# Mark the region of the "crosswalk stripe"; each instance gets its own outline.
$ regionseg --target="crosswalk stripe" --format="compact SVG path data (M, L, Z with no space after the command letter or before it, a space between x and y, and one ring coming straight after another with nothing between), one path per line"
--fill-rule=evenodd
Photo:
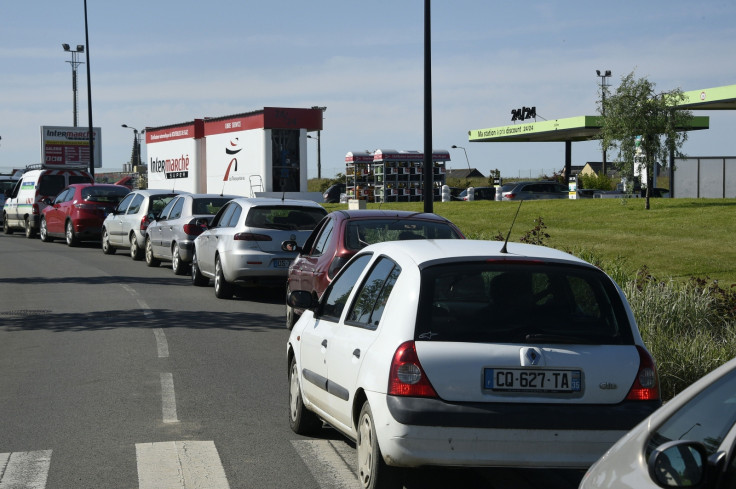
M165 442L136 444L136 451L138 471L139 489L229 489L229 485L218 453L213 441L173 441Z
M52 450L40 450L42 451L0 453L0 489L44 489L47 480Z
M356 455L355 450L348 447L345 443L335 442L331 440L292 440L291 443L310 471L321 489L360 489L360 484L354 469Z

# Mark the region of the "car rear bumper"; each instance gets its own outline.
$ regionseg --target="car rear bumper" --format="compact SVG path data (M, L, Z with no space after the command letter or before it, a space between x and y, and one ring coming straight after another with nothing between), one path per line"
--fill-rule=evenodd
M260 252L253 250L247 250L243 251L235 250L224 254L223 261L223 273L227 281L244 284L253 283L271 283L281 285L285 284L288 273L289 265L295 256ZM289 263L284 266L278 266L278 260L285 260Z

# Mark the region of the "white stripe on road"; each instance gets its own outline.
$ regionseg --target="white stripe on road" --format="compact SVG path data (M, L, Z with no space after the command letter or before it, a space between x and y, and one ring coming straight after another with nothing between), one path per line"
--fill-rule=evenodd
M52 450L41 450L43 451L0 453L0 489L44 489L47 480Z
M356 451L343 442L328 440L292 440L291 443L308 468L321 489L357 489L361 487L355 471L356 461Z
M174 423L178 422L176 406L176 402L173 379L172 373L160 373L162 396L162 405L163 423Z
M175 441L168 442L136 444L136 450L139 485L139 489L159 489L163 488L172 489L229 489L229 485L214 442L210 441Z
M158 358L168 358L169 354L168 345L166 337L163 329L159 328L155 328L153 330L156 340L158 354Z
M130 295L134 297L142 311L145 316L149 317L153 315L153 313L151 309L146 302L142 299L140 297L136 290L129 286L125 284L120 284Z

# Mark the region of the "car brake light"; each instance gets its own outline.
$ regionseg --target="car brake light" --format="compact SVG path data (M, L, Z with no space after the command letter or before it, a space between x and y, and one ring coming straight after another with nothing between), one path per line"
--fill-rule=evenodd
M503 197L510 199L513 199L515 196L515 194L508 192L510 193L503 194Z
M242 233L238 233L234 235L234 240L253 241L272 241L271 236L255 233L246 232Z
M32 208L32 214L37 215L40 213L38 203L33 203Z
M636 346L640 359L638 372L636 378L627 395L626 400L656 400L660 399L660 395L657 375L653 359L645 349L639 346Z
M398 396L427 397L439 398L428 379L419 362L414 341L407 341L399 346L394 354L390 370L387 394Z
M140 223L140 229L141 231L145 231L149 225L150 223L148 216L143 216Z
M183 229L184 233L188 235L197 236L201 234L206 229L205 226L201 225L193 224L188 223L183 225Z

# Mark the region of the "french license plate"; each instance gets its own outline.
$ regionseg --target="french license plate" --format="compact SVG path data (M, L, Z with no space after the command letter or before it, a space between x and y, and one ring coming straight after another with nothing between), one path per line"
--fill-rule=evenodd
M515 392L566 393L581 392L581 372L577 370L502 369L484 368L484 388L496 391Z
M288 259L279 259L275 260L275 267L278 268L288 268L291 264L292 260Z

